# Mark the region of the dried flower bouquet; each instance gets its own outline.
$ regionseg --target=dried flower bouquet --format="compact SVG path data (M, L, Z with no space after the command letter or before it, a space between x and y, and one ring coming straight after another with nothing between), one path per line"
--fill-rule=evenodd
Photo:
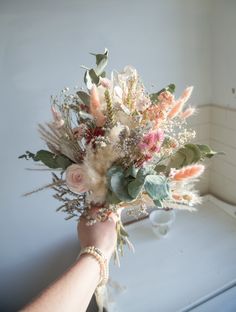
M204 170L203 159L212 157L215 153L207 145L192 144L191 140L195 137L195 132L187 127L186 119L196 111L193 107L184 108L194 88L189 86L177 100L174 95L176 85L172 84L156 93L149 94L145 89L135 68L127 65L122 72L112 71L110 79L106 78L105 68L108 60L108 50L101 54L93 54L96 59L96 67L92 69L86 69L84 79L87 89L86 91L75 88L72 92L66 87L58 96L52 97L51 108L53 121L39 125L39 132L48 149L39 151L35 154L28 151L18 158L31 159L44 165L52 170L52 182L36 191L48 188L55 190L54 197L61 203L58 209L67 213L67 219L74 217L79 219L81 215L86 217L89 225L107 218L111 212L116 212L121 208L125 208L129 214L138 216L145 213L148 205L156 206L162 209L180 209L193 210L195 205L200 202L200 197L194 188L194 184ZM128 235L120 221L117 225L118 239L117 250L122 252L124 244L129 244ZM91 218L89 211L93 206L97 207L97 213L95 218Z

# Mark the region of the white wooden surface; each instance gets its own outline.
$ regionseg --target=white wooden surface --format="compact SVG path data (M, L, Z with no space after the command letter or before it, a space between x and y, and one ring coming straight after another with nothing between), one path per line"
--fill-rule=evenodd
M153 233L148 219L127 226L130 237L135 246L135 255L126 250L125 256L121 259L121 269L112 265L110 275L113 280L126 287L126 290L120 293L113 291L113 298L116 303L110 305L110 311L126 312L171 312L181 311L204 298L236 280L236 222L235 215L236 207L229 206L208 195L198 211L193 213L178 211L175 224L167 237L158 240Z

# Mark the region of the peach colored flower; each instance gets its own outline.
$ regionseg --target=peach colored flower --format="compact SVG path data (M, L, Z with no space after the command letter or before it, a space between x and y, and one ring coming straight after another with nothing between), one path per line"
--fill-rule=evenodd
M167 104L167 105L171 105L174 99L174 97L172 93L168 91L164 91L160 93L158 97L158 100L161 102L163 102Z
M180 101L184 104L188 101L191 96L193 90L193 86L189 86L191 87L187 87L182 94L179 99L179 101Z
M183 112L181 112L180 117L183 119L185 119L191 116L195 113L196 109L194 107L190 107L188 108Z
M82 193L88 191L88 190L85 184L85 180L84 173L80 165L77 164L73 164L69 166L66 171L66 183L68 187L72 192L77 193Z
M182 110L185 103L187 102L191 95L193 90L193 86L186 88L183 93L180 97L176 102L176 103L171 110L168 115L168 118L172 119L178 115Z
M194 179L198 177L203 173L205 168L204 165L198 164L192 164L194 165L189 165L182 168L178 170L174 169L171 170L171 176L172 180L177 181L181 181L185 180Z
M101 109L101 104L99 98L98 91L96 85L93 85L90 92L90 112L95 119L96 126L100 127L104 126L105 122L106 122L106 118L102 112Z

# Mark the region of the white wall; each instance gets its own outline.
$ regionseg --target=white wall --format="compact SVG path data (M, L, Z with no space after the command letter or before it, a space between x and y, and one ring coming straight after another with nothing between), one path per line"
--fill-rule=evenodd
M144 1L78 0L41 1L31 0L1 0L0 5L0 68L1 120L0 124L1 138L1 184L0 249L1 253L0 262L0 311L14 311L27 301L71 263L75 257L78 249L76 237L76 221L64 221L62 214L54 212L58 203L52 199L50 192L42 192L24 199L20 195L24 192L48 182L50 178L49 173L23 171L25 167L32 167L30 163L17 160L17 156L27 149L35 151L43 147L36 130L36 123L49 120L49 96L67 85L81 84L83 72L80 68L80 64L92 65L93 58L87 53L102 51L105 46L111 51L109 69L120 69L127 64L133 64L139 71L147 87L151 90L151 84L155 85L157 89L170 82L176 82L179 92L187 85L195 85L195 93L191 102L197 105L206 104L211 100L210 72L211 56L209 52L210 18L210 2L205 0L148 0Z
M236 93L232 95L232 88L236 88L236 36L235 32L236 28L236 0L230 0L223 1L219 0L211 0L212 13L211 14L212 19L211 36L211 48L212 88L212 101L211 103L232 108L236 108Z
M221 156L222 155L217 156L211 161L210 166L210 170L209 191L213 194L222 199L232 203L236 205L236 136L236 110L229 109L225 107L219 107L211 106L210 125L210 144L212 148L216 150L225 152L225 155Z
M215 105L211 107L210 114L210 144L215 150L224 151L226 155L217 157L210 163L209 191L224 200L236 204L236 196L235 192L236 188L236 129L235 125L236 117L236 94L232 94L232 88L236 88L236 36L235 32L236 26L236 0L230 0L222 1L220 0L211 0L212 11L211 16L211 50L212 98L211 103ZM215 107L216 105L222 107Z

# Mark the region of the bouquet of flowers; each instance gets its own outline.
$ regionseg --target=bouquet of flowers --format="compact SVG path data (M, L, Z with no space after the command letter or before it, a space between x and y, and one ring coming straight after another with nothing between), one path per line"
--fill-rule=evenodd
M195 182L204 171L204 166L201 162L206 158L212 157L215 153L206 145L192 144L191 140L195 137L195 131L187 127L186 119L196 111L193 107L184 108L194 88L189 86L177 100L174 95L175 85L171 84L158 92L150 94L146 91L135 68L127 65L122 72L112 71L110 79L106 78L105 68L108 60L108 50L101 54L93 54L96 59L96 67L91 69L85 68L84 80L87 90L76 88L71 91L67 87L51 99L51 109L53 121L39 125L39 134L48 147L35 153L28 151L18 158L30 159L52 170L52 181L47 185L27 194L50 187L55 192L53 196L60 202L59 210L64 211L68 215L66 219L74 217L78 218L82 215L86 218L89 225L107 218L111 212L116 212L122 208L126 209L127 213L138 217L142 214L147 214L147 206L156 206L161 209L180 209L193 210L195 205L200 202L200 197L194 187ZM128 236L120 220L117 224L118 243L117 250L122 252L124 244L129 244ZM92 207L96 207L96 216L92 218L89 211Z

